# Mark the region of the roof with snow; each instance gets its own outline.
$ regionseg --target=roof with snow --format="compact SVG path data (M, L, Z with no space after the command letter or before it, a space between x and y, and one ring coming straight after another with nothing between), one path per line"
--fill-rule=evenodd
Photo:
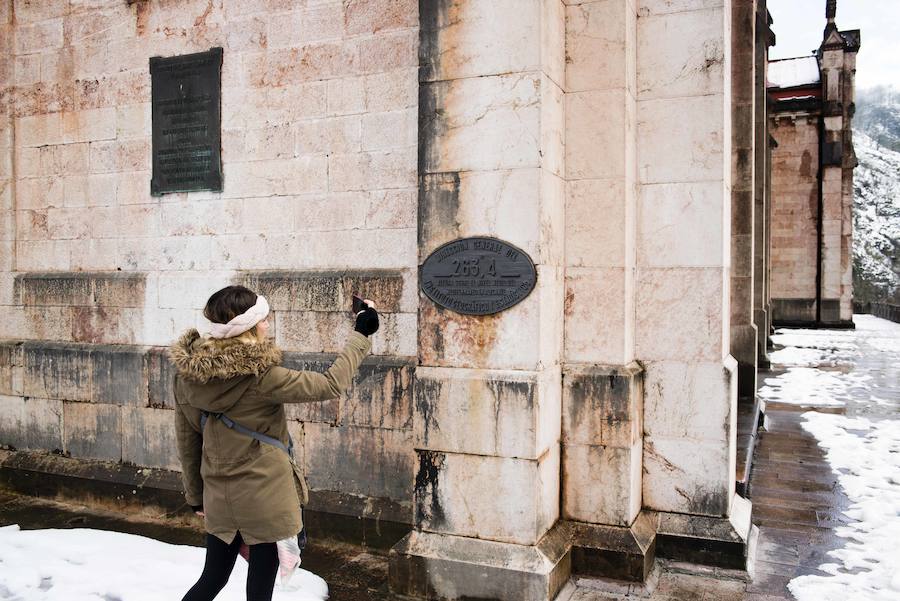
M769 62L767 75L768 87L773 88L790 88L803 86L816 85L820 84L820 70L816 56L810 56L773 60Z

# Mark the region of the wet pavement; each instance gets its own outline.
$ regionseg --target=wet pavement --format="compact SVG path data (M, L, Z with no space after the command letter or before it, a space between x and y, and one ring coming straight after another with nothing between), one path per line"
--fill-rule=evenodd
M760 392L767 402L765 429L759 433L748 491L753 504L753 520L760 532L754 566L751 574L660 561L647 586L636 590L600 580L576 578L563 590L557 601L601 601L639 598L654 601L770 601L796 599L786 587L791 580L804 575L830 576L818 568L835 560L827 554L848 544L847 539L838 535L838 529L853 520L843 513L852 505L817 438L803 427L807 411L879 420L897 420L900 413L900 326L868 316L856 316L856 331L780 330L774 337L773 370L759 373ZM172 527L171 522L133 520L121 515L0 492L0 525L18 523L24 528L96 528L139 534L178 544L202 544L202 532L195 526ZM387 554L349 545L311 541L304 558L304 567L323 577L329 583L332 601L380 601L394 598L387 591ZM823 374L834 374L837 380L822 379Z

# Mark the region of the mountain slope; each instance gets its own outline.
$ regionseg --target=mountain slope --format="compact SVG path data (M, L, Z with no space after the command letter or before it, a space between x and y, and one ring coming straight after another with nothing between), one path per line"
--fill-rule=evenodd
M854 147L859 163L854 172L853 250L854 260L854 300L861 302L881 301L900 302L900 153L887 148L861 130L854 131ZM868 115L878 115L878 119L869 119L869 131L875 131L879 138L890 144L893 138L900 148L900 107L883 105L877 110L869 108ZM895 116L892 120L885 117L893 112Z

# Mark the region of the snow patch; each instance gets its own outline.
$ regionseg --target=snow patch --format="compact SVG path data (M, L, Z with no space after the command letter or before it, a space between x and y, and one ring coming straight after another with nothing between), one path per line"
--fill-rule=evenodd
M897 551L897 542L900 538L900 421L892 420L879 421L813 412L806 412L803 428L813 434L826 451L826 458L838 475L839 482L852 503L845 515L855 521L834 530L837 535L847 539L846 546L828 553L835 561L819 567L830 576L809 575L796 578L787 585L798 601L895 601L900 598L900 555Z
M17 525L0 528L0 597L22 601L153 601L182 598L199 577L204 564L205 549L191 546L173 545L136 535L87 529L45 530L20 530ZM272 600L291 601L322 601L328 597L328 587L323 579L305 570L298 569L285 588L277 585ZM217 601L245 601L247 563L238 558L227 586L217 597Z

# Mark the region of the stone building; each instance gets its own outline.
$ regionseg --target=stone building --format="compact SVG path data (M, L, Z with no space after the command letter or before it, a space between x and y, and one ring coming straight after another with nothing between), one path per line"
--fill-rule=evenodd
M853 149L851 124L854 110L854 84L856 55L860 47L860 30L839 31L835 23L836 2L828 2L827 27L820 47L814 55L770 62L768 84L772 102L770 112L771 134L777 144L772 153L772 194L773 198L771 288L773 316L776 323L852 327L852 234L853 170L857 162Z
M343 401L289 406L290 426L313 492L305 516L313 536L339 537L392 550L391 587L399 593L432 598L551 599L573 572L643 580L657 555L742 569L753 549L750 502L736 491L746 477L746 441L738 441L739 414L750 416L741 436L752 440L756 365L764 359L776 290L768 287L771 202L766 188L769 159L765 91L766 50L774 41L764 0L0 0L0 340L0 482L29 492L96 500L137 511L183 510L172 426L171 370L163 352L181 330L203 324L200 310L209 294L227 283L242 282L267 296L274 310L274 334L289 366L323 370L350 332L349 294L357 291L378 302L384 324L353 388ZM221 189L151 195L154 126L150 60L206 51L221 47ZM471 316L438 304L421 290L420 267L443 244L474 235L499 239L525 252L536 267L536 284L521 302L498 313Z

